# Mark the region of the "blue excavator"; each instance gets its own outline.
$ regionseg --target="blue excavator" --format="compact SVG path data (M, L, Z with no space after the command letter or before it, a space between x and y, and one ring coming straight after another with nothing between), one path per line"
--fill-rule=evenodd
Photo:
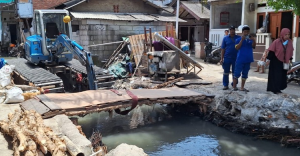
M71 40L72 31L69 14L67 10L34 10L34 30L35 34L26 38L26 41L24 45L25 53L25 58L11 59L7 61L8 64L15 65L15 70L17 77L14 81L23 81L23 83L29 83L35 86L47 88L51 92L78 91L89 90L95 90L99 87L102 88L109 87L113 82L113 76L105 70L98 67L93 64L91 53L85 49L73 40Z

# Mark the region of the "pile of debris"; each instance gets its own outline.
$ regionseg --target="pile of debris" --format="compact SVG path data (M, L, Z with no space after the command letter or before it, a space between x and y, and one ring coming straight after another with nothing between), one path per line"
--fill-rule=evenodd
M240 133L254 136L260 139L265 139L279 142L284 145L291 145L300 146L300 98L283 94L281 95L277 95L270 93L248 92L248 93L237 91L226 91L220 90L216 87L207 88L196 86L191 86L190 89L208 94L213 92L215 95L215 103L212 103L209 107L210 114L205 117L208 120L219 126L223 127L237 133Z
M43 94L48 92L48 90L44 90L43 88L25 85L15 85L13 80L12 77L14 66L12 65L4 65L0 70L0 103L10 104L13 103L20 103L27 100L34 98L37 95Z
M16 110L14 114L8 114L8 121L0 121L0 126L2 132L13 137L13 145L14 155L17 156L21 155L30 156L42 155L50 153L54 156L65 156L67 149L66 144L64 140L55 135L52 130L44 125L41 115L34 111L29 111L21 112L20 110Z
M114 89L118 89L116 90L123 89L156 89L172 87L178 82L182 81L184 78L182 77L175 79L175 77L171 77L168 82L156 81L152 81L150 78L146 77L135 77L133 78L117 80L113 86L111 87Z

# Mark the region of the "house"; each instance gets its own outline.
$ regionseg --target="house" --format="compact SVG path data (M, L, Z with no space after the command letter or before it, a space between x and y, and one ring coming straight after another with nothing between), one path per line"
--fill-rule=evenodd
M294 53L294 61L300 61L300 46L298 46L300 41L299 26L299 16L294 16L291 10L289 11L280 11L276 12L268 6L264 0L241 0L237 2L236 0L210 0L211 5L210 14L211 12L210 29L210 37L209 41L215 43L220 46L224 35L224 31L228 29L228 27L232 25L238 27L242 25L248 25L251 29L251 33L256 34L257 42L257 46L254 50L254 57L255 61L260 59L264 50L268 48L274 39L278 37L282 28L289 28L291 31L291 38L293 42L295 50ZM264 26L264 20L268 21L264 30L265 31L257 30ZM237 33L241 33L240 29ZM254 62L253 65L257 65Z
M190 48L192 51L195 50L195 42L201 42L205 42L205 38L209 38L209 26L210 12L208 8L200 3L199 1L195 2L196 1L180 1L179 17L188 22L180 23L179 24L179 37L180 41L188 41L190 44ZM200 47L200 43L199 44Z
M172 14L168 11L146 0L128 0L124 1L116 0L101 0L103 1L95 0L84 1L78 0L73 0L66 3L63 3L55 7L56 8L69 10L72 20L72 38L86 49L89 49L93 55L95 61L100 60L107 59L117 47L119 45L115 44L101 46L87 47L90 45L94 45L119 41L124 37L136 34L144 34L144 26L148 29L151 28L152 32L159 31L166 31L166 23L174 23L176 20L176 16ZM179 22L185 22L185 21L179 18Z
M0 31L1 51L3 52L7 51L10 43L16 44L21 41L21 33L23 29L26 34L25 36L29 36L29 28L31 27L32 15L34 9L47 9L52 8L64 2L69 1L67 0L42 0L44 1L38 0L6 0L5 3L0 3L0 15L1 19L0 24ZM20 9L19 5L24 6L25 10ZM18 15L18 11L19 11L23 14L22 15ZM25 17L21 17L24 16L25 14Z

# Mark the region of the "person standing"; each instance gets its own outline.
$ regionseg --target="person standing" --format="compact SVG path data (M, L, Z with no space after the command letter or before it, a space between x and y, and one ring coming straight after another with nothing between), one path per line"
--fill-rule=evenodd
M289 63L292 59L294 48L293 49L293 44L290 38L290 30L287 28L283 28L281 31L280 38L276 39L271 45L268 49L269 51L268 57L267 57L270 61L268 77L267 91L271 91L275 94L281 93L281 90L284 90L287 86L287 73L288 69L286 67L284 70L284 64L285 64Z
M225 30L224 32L224 34L225 32L224 37L228 36L229 32L229 30Z
M248 77L248 71L249 73L251 63L254 62L253 53L253 48L257 47L256 46L256 39L253 37L249 35L250 31L250 27L246 25L242 28L242 37L236 40L236 48L238 51L236 62L236 66L234 71L234 75L233 84L234 91L238 90L237 87L238 79L242 74L242 79L241 86L240 90L248 92L248 90L244 88L246 80Z
M224 37L222 42L221 51L221 58L220 63L222 66L224 70L223 77L223 86L224 86L223 90L225 90L229 89L228 84L229 86L229 79L230 69L231 67L233 72L235 69L235 63L237 55L237 51L235 48L235 41L241 36L236 35L234 26L232 26L229 28L230 34Z

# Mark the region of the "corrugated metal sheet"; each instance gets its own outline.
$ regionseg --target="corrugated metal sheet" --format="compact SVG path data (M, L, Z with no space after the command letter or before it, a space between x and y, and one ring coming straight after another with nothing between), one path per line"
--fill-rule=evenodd
M173 22L175 22L176 20L176 16L169 16L155 15L149 15L155 19L157 20L155 21ZM177 21L181 22L186 22L186 21L179 18L179 20Z
M173 13L168 10L153 3L147 0L141 0L143 1L147 4L152 6L157 9L166 11L170 13Z
M181 1L182 7L187 11L194 16L196 16L195 18L199 19L197 20L204 19L209 19L210 17L210 10L203 6L202 5L200 2L193 2L185 1Z
M132 13L133 14L116 13L112 13L94 12L71 12L71 15L78 19L100 19L107 20L126 21L160 21L171 22L175 22L176 20L176 16L169 16L155 15ZM185 20L179 19L179 22L186 22Z

